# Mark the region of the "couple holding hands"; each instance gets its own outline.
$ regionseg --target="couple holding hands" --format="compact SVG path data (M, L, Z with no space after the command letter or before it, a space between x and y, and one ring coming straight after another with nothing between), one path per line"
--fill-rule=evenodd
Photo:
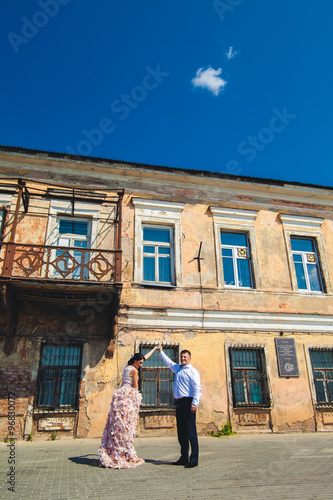
M178 439L181 449L181 457L171 465L182 465L186 468L191 468L198 465L198 442L196 426L196 412L199 404L201 393L200 373L191 365L191 353L187 349L180 352L180 364L174 363L163 351L162 345L158 344L144 356L140 353L136 353L132 356L124 370L121 387L116 390L112 400L99 451L101 466L108 468L133 468L143 464L144 460L137 457L133 444L133 438L135 431L142 397L138 390L138 371L144 362L157 350L165 365L175 374L174 385L174 394L176 409L176 415ZM191 453L189 456L189 445L191 445Z

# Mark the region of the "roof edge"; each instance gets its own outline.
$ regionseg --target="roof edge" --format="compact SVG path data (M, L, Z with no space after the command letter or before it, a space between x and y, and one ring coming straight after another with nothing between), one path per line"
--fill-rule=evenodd
M288 181L275 179L224 173L207 170L201 170L150 164L99 157L81 155L28 148L12 146L0 145L0 152L11 153L34 156L39 155L43 155L52 158L60 158L66 160L71 160L85 162L101 163L126 165L130 166L170 172L176 172L189 174L195 176L216 177L221 179L232 180L238 180L264 184L272 184L278 186L292 185L299 186L316 188L318 189L333 190L333 186L327 186L309 183L304 183L297 181Z

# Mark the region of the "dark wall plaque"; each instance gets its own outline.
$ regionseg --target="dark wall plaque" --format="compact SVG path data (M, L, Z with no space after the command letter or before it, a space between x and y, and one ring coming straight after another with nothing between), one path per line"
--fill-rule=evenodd
M280 378L281 377L299 377L299 372L297 358L296 353L295 342L293 338L286 338L276 337L275 341Z

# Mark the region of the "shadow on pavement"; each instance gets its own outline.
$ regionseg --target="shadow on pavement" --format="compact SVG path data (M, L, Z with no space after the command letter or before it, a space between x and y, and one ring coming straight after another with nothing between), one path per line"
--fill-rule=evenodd
M147 463L150 463L154 465L172 465L172 463L170 462L165 461L161 460L145 459L146 464Z
M99 467L99 458L87 458L90 457L98 457L98 455L89 454L87 455L76 457L69 457L69 461L70 460L74 463L84 465L88 465L94 467Z

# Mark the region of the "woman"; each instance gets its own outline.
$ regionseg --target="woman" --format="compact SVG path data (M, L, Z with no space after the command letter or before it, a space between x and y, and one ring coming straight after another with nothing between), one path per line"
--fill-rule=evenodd
M140 353L134 354L129 361L123 372L122 384L120 388L116 390L112 400L99 451L101 465L107 468L133 468L143 464L144 460L137 457L133 444L133 438L136 428L138 415L142 397L138 390L138 370L142 366L143 362L149 358L157 348L156 345L151 351L144 356Z

